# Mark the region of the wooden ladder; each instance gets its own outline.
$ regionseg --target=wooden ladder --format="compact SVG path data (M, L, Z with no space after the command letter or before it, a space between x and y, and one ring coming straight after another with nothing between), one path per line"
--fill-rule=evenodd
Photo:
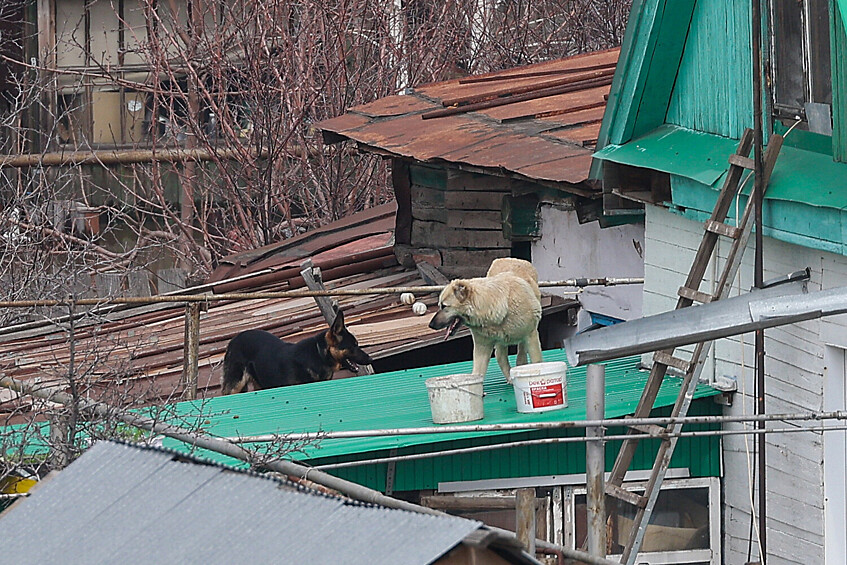
M749 156L753 140L752 130L747 129L741 137L737 151L729 157L730 167L710 219L705 222L703 236L684 286L679 288L676 309L690 307L694 302L707 303L726 297L740 265L742 255L752 231L754 208L754 198L749 198L737 227L725 223L732 202L738 192L744 171L754 169L754 162ZM624 477L632 461L639 439L634 437L624 439L606 487L606 494L635 506L636 512L631 531L623 552L621 563L634 564L678 439L682 423L673 423L667 426L632 426L627 433L641 435L646 434L662 440L643 496L624 489L622 485ZM649 417L668 368L672 367L683 374L680 392L670 417L683 417L687 415L699 377L712 342L704 342L696 345L689 361L674 355L674 348L655 352L650 374L634 415L637 419ZM702 293L700 286L710 260L718 261L715 251L719 236L731 240L731 247L723 266L714 294ZM767 184L782 145L783 138L775 133L770 139L764 156L763 189Z

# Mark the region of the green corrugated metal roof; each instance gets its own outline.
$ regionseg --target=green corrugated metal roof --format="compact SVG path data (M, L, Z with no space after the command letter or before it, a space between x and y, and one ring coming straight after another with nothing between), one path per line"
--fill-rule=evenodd
M200 417L207 431L215 436L226 437L279 433L433 427L425 381L428 377L471 372L471 362L456 363L247 393L178 404L175 412L190 419ZM569 406L565 409L533 414L517 413L513 389L506 381L493 361L485 380L484 419L474 423L487 424L544 421L573 421L585 419L585 368L571 368L567 375ZM436 434L367 438L323 440L317 445L303 447L297 458L303 460L332 457L345 457L362 453L498 435L490 432L449 434ZM633 412L646 382L647 372L638 369L638 356L606 363L607 417L620 417ZM679 380L668 376L663 384L655 406L669 406L675 401L679 390ZM563 350L551 350L544 353L545 361L566 361ZM717 394L711 387L699 386L695 398ZM185 449L177 442L165 439L164 446ZM222 460L222 455L206 454L209 458Z
M847 174L847 164L836 162L829 155L784 145L776 163L766 194L764 209L765 235L808 247L841 254L847 253L847 193L842 188ZM728 167L728 156L736 151L738 141L670 125L665 125L638 139L619 146L609 146L595 154L599 159L671 173L673 210L696 220L702 220L711 213ZM749 194L753 183L746 183L744 194ZM742 211L747 197L742 197L740 204Z

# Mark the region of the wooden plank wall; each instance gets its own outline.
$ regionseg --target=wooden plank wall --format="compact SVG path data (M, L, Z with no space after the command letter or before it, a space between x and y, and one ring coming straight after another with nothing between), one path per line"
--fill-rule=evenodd
M820 432L767 436L768 540L769 564L824 562L823 450ZM824 357L825 339L820 332L822 327L839 323L836 318L800 323L766 330L766 406L769 413L823 410ZM683 283L702 235L701 224L654 206L646 206L644 316L672 309L676 302L676 291ZM747 561L751 514L748 460L755 463L756 457L752 436L737 435L724 437L722 451L724 468L723 563L743 563ZM826 288L847 284L847 258L765 238L765 280L809 266L812 272L809 290L820 290L824 277L829 277ZM738 390L732 407L726 409L726 414L751 414L755 412L753 334L718 341L702 377L733 376L738 377ZM745 253L740 279L730 295L746 292L752 285L754 252L752 244ZM702 290L710 291L715 272L709 267ZM847 323L841 322L836 334L847 335ZM722 243L718 254L723 258L730 245Z
M411 187L411 210L412 220L410 244L412 248L431 248L440 251L441 269L448 277L483 276L494 258L510 256L512 243L503 236L502 221L503 198L511 193L511 181L503 178L440 168L412 165L410 169Z

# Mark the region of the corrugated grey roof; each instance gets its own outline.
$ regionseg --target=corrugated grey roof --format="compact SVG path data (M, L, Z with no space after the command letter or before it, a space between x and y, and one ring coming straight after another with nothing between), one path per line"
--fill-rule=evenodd
M278 481L217 466L188 461L170 452L108 442L98 443L65 470L36 489L30 497L0 516L0 530L3 538L0 563L227 563L251 562L320 564L431 563L480 527L482 523L459 518L426 515L351 502L345 499L298 491Z

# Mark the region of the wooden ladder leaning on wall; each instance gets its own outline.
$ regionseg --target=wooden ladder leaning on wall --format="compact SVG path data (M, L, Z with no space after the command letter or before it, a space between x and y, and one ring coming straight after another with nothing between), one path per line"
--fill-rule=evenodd
M753 141L753 131L747 128L742 136L736 152L729 157L730 167L711 216L704 224L704 233L684 286L679 288L676 309L690 307L694 302L705 303L725 298L735 278L752 230L754 211L754 198L749 198L737 227L725 223L734 198L738 192L744 171L754 169L754 162L749 156ZM643 496L630 492L622 487L624 477L631 463L639 442L638 438L624 439L606 487L606 494L636 507L636 513L622 557L621 563L634 564L674 450L682 423L673 423L666 426L649 425L630 427L628 434L647 434L662 440ZM684 374L679 394L670 417L683 417L687 415L711 342L696 344L689 361L675 356L673 348L654 352L651 371L634 415L638 418L650 417L662 382L670 366ZM730 239L732 245L721 270L714 295L699 290L704 274L711 259L719 261L715 253L719 236ZM766 187L782 145L783 137L774 133L770 139L763 158L764 164L762 188Z

